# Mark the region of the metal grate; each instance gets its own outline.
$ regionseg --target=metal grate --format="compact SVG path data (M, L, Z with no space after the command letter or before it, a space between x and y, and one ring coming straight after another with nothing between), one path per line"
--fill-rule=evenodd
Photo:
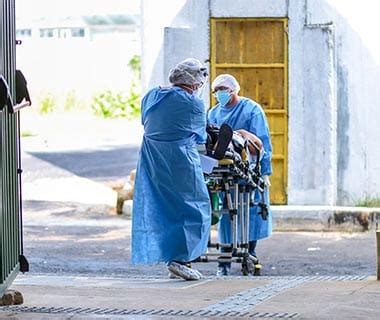
M228 276L219 277L214 275L208 276L204 276L201 280L216 280L220 281L239 280L243 279L248 281L252 280L256 281L281 280L285 280L304 279L308 281L358 281L365 280L372 276L367 274L368 275L326 275L318 276L320 275L312 276L242 276L238 275ZM168 280L167 274L163 275L130 275L126 278L120 278L109 276L102 276L101 279L141 280ZM33 274L36 276L59 277L57 278L65 277L74 278L83 277L92 279L98 279L99 277L94 276L91 274L75 274L71 273L66 275L56 276L56 274L42 273L37 273Z
M256 287L236 294L213 305L208 306L205 310L212 310L225 311L237 309L241 312L251 310L258 305L267 300L285 291L296 287L306 282L321 281L358 281L365 280L369 276L354 276L349 275L345 276L323 276L289 277L266 277L273 281L272 282L262 287ZM265 279L265 277L261 277L258 279Z
M365 280L371 276L369 275L347 275L313 276L234 276L236 275L219 277L213 275L211 276L204 276L201 280L216 280L220 281L241 280L241 279L249 281L251 280L258 281L269 281L267 280L275 281L279 281L286 280L291 281L297 279L302 279L306 281L360 281ZM157 276L158 275L153 276L147 275L139 276L129 275L128 278L130 280L166 280L168 279L167 275ZM70 274L70 277L83 277L83 274L77 275ZM101 279L108 279L106 276ZM114 277L109 277L110 279L114 279ZM86 276L91 277L91 275L86 275ZM46 275L45 273L40 275Z
M299 313L277 312L246 312L230 310L228 311L208 310L204 309L196 310L175 310L171 309L167 310L163 309L128 309L106 308L90 308L68 307L44 307L22 306L7 306L3 307L0 307L0 312L3 311L25 313L57 314L71 314L94 315L135 315L158 316L181 316L204 317L213 317L220 318L218 317L245 318L270 318L289 319L293 319L299 316Z
M256 287L236 294L228 298L206 308L208 310L217 310L221 312L236 309L240 311L247 311L251 310L256 306L264 301L269 299L285 291L295 287L301 284L309 281L309 279L304 277L299 277L291 280L289 279L283 279L279 280L274 283L270 283L261 287Z

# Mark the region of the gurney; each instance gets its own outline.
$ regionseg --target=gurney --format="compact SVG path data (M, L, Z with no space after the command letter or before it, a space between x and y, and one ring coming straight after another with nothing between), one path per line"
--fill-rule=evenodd
M259 211L263 219L267 220L268 209L264 201L264 193L266 186L260 174L260 153L262 152L257 145L254 146L257 151L256 159L250 159L249 146L253 142L232 131L230 127L224 124L219 128L209 125L207 129L208 135L208 141L206 145L206 155L217 160L217 166L214 167L211 172L204 174L210 197L212 212L212 225L217 224L223 214L229 215L231 222L231 227L232 243L223 243L213 242L210 234L207 252L200 257L200 261L205 262L211 261L226 262L233 262L241 264L241 271L243 275L259 275L261 266L257 258L249 254L248 250L249 244L249 234L250 212L251 206L258 206L262 209ZM260 194L260 201L256 203L252 202L252 196L257 189ZM231 252L220 252L221 247L226 250Z

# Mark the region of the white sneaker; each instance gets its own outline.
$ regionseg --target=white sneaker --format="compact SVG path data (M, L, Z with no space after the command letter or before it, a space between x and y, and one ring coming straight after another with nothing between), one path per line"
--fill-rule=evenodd
M203 274L199 271L196 269L192 269L199 277L199 279L202 279L203 278Z
M169 274L168 275L169 279L182 279L182 278L173 273L169 270Z
M182 278L186 280L197 280L201 279L201 275L199 271L190 268L184 265L182 265L176 262L171 262L168 266L168 270L175 275Z

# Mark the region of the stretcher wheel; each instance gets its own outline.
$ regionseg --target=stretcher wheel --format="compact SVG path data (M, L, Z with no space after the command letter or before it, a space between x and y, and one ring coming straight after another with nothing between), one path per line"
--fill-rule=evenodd
M242 274L245 276L251 274L254 276L260 276L261 274L262 265L258 262L257 258L252 256L248 256L243 258L242 267Z
M250 274L254 274L255 268L254 260L250 259L249 255L248 255L243 258L242 267L241 271L244 276L248 276Z
M248 276L250 272L249 273L249 269L247 263L244 263L243 261L242 266L242 270L241 268L242 273L244 276Z
M258 264L254 265L253 275L256 276L260 276L261 274L262 265L261 264Z

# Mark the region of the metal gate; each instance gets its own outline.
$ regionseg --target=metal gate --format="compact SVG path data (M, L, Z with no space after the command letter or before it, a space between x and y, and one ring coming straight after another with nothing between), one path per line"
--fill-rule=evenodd
M0 139L1 143L0 152L0 297L16 276L20 268L19 260L21 248L20 237L21 234L19 209L18 178L18 160L17 145L18 141L17 114L13 114L7 105L0 113ZM12 96L15 97L15 7L14 0L0 0L0 72L8 82Z
M287 186L287 164L288 120L287 105L288 98L287 94L288 82L288 58L287 19L247 18L212 18L211 23L211 80L221 73L228 73L234 75L239 81L241 88L240 94L254 100L262 106L267 116L272 138L273 154L272 158L273 174L271 178L271 204L285 204L287 200L286 190Z

